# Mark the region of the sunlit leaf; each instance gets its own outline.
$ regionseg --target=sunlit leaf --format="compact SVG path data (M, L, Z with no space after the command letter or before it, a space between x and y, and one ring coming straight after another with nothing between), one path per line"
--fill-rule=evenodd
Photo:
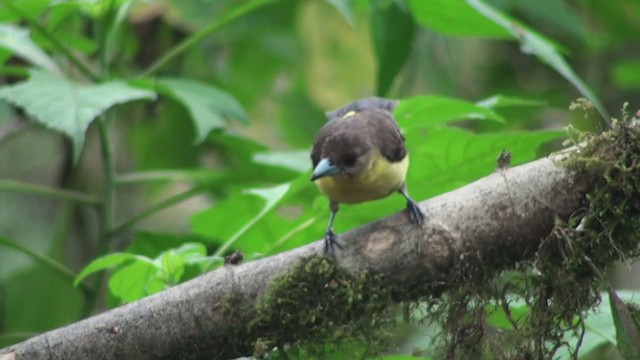
M0 26L0 46L10 51L17 56L34 65L53 73L60 74L61 72L55 62L39 47L31 40L28 30L12 25L4 24Z
M74 158L77 160L84 144L85 133L90 123L100 114L114 105L140 99L152 99L156 96L153 92L134 88L119 80L111 81L96 85L84 84L40 70L33 70L29 79L23 82L0 88L0 98L8 101L24 109L39 122L50 128L60 131L72 139L74 146Z
M244 110L238 102L229 94L211 85L202 83L191 79L171 78L162 78L157 80L157 89L164 94L170 96L184 105L187 109L196 127L196 142L200 142L204 140L211 130L227 126L223 119L230 119L247 123L248 118Z

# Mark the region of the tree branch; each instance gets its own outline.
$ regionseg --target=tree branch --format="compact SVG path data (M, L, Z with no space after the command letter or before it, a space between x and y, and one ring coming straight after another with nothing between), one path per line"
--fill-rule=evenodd
M422 230L415 226L404 212L370 223L344 234L339 238L344 247L336 252L336 263L351 272L371 270L381 273L398 284L424 283L439 284L437 292L451 285L450 278L456 263L463 258L473 259L496 268L505 268L533 255L540 243L552 230L556 219L566 219L584 203L584 193L592 187L592 179L557 167L552 160L546 158L517 167L499 171L464 187L421 203L427 220ZM303 258L322 253L322 242L315 242L306 246L270 257L235 266L229 265L158 294L33 338L0 351L0 359L6 359L13 354L16 359L48 358L80 359L161 358L221 358L254 352L249 347L233 348L238 336L248 337L250 343L261 335L248 332L247 319L239 319L224 306L231 298L251 306L268 289L270 281L290 269Z

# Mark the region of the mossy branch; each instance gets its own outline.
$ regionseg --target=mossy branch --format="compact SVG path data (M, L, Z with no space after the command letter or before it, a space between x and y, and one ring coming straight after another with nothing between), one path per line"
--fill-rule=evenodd
M60 329L54 330L0 351L0 355L15 354L17 359L44 355L68 359L90 358L99 353L103 359L133 358L229 358L268 351L271 347L323 338L328 341L339 341L341 336L368 337L367 327L378 328L388 325L388 303L432 299L448 337L462 346L445 348L446 356L453 358L482 354L483 327L474 320L483 316L481 297L504 295L508 289L493 290L491 279L503 271L534 263L538 272L522 291L533 315L569 309L579 314L592 303L590 298L584 301L565 289L567 278L595 277L583 259L588 255L598 267L623 255L615 248L606 252L607 262L600 262L591 251L611 247L606 227L602 237L585 238L584 224L575 224L577 210L589 208L586 194L600 194L602 182L615 184L625 179L628 173L608 168L591 171L583 166L559 166L560 162L575 152L588 157L582 145L553 158L547 158L509 169L504 169L457 190L420 203L428 221L422 229L415 226L404 212L373 222L342 235L340 240L344 246L331 262L320 256L324 245L318 242L267 258L239 265L229 265L163 292ZM545 337L554 332L556 319L540 322L540 327L528 328L517 319L511 318L518 330L535 337L526 345L511 347L533 356L544 355ZM619 133L612 141L619 146L625 132L636 131L632 125L613 129ZM584 222L602 225L602 212L595 217L583 216ZM637 192L636 183L631 186L623 181L617 189ZM640 155L629 157L626 151L624 157L629 168ZM616 226L616 232L627 224L623 218ZM628 206L637 206L635 202L613 200ZM572 314L564 314L569 322L573 322ZM437 302L440 297L449 298L448 302ZM593 292L591 281L585 292ZM625 207L630 211L639 211L634 207ZM622 243L622 252L630 246ZM559 301L547 301L547 295ZM612 217L621 219L614 210ZM584 239L595 239L593 245Z

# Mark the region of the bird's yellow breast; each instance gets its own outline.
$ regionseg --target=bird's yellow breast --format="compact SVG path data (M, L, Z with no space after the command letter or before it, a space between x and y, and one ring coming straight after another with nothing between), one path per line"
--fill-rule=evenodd
M369 165L361 172L354 177L348 178L340 175L323 177L315 181L320 191L332 200L337 202L350 204L363 202L383 198L400 189L404 183L409 163L408 155L399 162L390 162L380 154L376 153L373 157Z

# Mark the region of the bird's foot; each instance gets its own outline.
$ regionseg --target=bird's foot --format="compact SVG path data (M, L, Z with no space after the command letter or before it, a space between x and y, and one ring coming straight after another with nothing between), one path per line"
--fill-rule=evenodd
M422 227L424 220L425 217L422 211L418 205L414 201L409 199L407 202L407 210L409 214L410 219L419 226Z
M334 233L332 229L328 229L326 233L325 234L325 246L324 250L325 254L329 254L330 256L335 257L335 253L334 249L335 247L342 248L342 245L339 243L337 239L337 235Z

